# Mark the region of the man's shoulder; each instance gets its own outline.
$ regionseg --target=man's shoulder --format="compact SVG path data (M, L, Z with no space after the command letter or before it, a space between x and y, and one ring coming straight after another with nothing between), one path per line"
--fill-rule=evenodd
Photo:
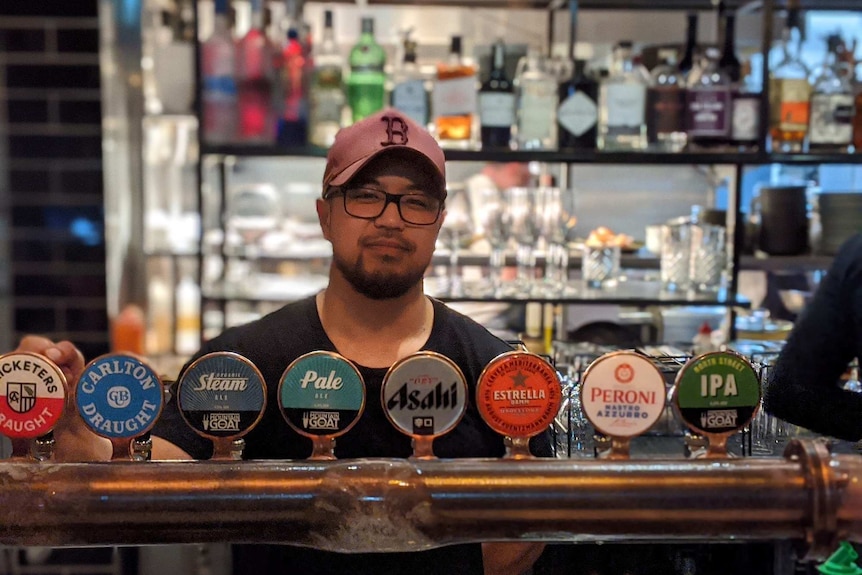
M435 307L435 313L440 315L440 324L447 333L447 337L469 340L476 348L494 356L512 349L510 345L489 331L482 325L470 317L449 307L445 303L432 299Z

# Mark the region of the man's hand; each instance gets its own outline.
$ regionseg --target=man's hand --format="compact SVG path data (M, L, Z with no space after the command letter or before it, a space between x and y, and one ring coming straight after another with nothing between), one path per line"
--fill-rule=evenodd
M482 548L484 571L484 575L519 575L528 571L543 552L545 547L545 543L537 542L524 543L520 542L483 543Z
M54 342L44 337L32 335L26 335L21 341L15 352L29 352L43 355L60 367L70 386L74 386L83 370L85 362L83 356L74 344L68 341Z

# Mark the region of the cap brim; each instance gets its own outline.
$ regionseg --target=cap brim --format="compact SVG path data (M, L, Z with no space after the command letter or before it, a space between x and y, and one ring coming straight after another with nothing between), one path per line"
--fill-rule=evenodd
M376 158L388 153L391 154L395 152L406 155L411 155L421 160L426 164L434 178L437 185L436 191L442 200L446 198L446 186L444 178L433 161L422 153L412 148L404 146L394 146L381 149L374 153L351 164L330 180L325 183L324 187L336 186L337 187L346 185L367 165Z

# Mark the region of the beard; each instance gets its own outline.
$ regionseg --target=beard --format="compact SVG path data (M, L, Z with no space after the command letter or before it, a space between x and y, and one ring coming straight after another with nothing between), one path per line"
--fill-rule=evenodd
M399 273L378 271L370 272L365 269L364 258L360 255L354 264L350 264L342 258L335 256L333 260L336 267L357 292L370 299L379 300L394 299L406 294L409 290L421 282L425 271L425 266L404 270Z

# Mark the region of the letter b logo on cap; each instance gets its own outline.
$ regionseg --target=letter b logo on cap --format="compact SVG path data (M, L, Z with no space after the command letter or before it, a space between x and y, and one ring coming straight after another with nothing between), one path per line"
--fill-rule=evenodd
M408 125L399 117L383 116L380 120L386 124L387 140L380 144L386 146L391 145L406 145L408 142Z

